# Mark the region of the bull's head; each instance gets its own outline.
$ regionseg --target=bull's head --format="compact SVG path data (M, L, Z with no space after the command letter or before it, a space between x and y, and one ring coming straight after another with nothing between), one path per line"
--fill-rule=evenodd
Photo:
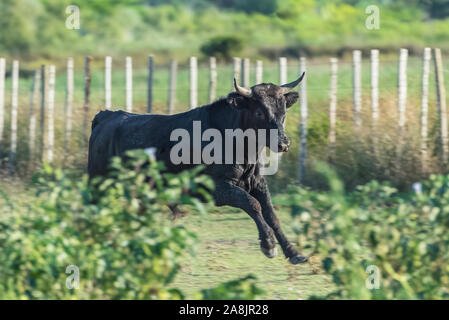
M245 88L238 85L236 80L234 79L235 92L230 93L227 98L227 101L242 111L242 126L246 129L264 129L269 133L271 129L276 129L278 134L278 143L276 151L287 152L290 146L290 142L286 135L284 125L285 124L286 110L292 106L298 99L299 95L297 91L292 91L302 80L305 74L304 72L298 79L290 83L279 86L269 83L257 84L250 88ZM269 135L268 133L266 145L272 147L269 142Z

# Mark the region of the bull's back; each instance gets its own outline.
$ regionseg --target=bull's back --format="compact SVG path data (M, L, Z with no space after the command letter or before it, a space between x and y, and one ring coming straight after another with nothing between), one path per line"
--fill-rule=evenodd
M166 134L167 130L167 125L172 122L170 116L142 114L134 114L123 111L112 111L106 110L98 113L94 118L92 122L92 131L89 143L88 168L88 173L90 177L107 174L108 164L111 157L116 156L121 156L126 150L154 147L158 148L162 145L166 146L169 139L169 134Z
M176 142L170 140L170 136L174 129L183 128L191 133L192 127L192 122L200 120L203 124L207 123L208 119L204 114L204 107L199 107L189 111L173 115L143 114L134 114L123 111L101 111L94 118L92 122L92 131L89 143L88 170L89 176L105 175L107 172L109 159L114 156L121 156L125 151L135 149L142 149L153 147L157 149L157 159L166 163L168 171L178 172L190 167L193 165L175 165L170 162L170 149Z

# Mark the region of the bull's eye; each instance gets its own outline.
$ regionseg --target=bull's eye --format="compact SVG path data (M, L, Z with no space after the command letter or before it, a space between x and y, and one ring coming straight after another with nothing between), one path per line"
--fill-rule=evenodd
M256 110L255 114L256 118L263 120L264 119L264 115L263 112L259 111L261 110Z

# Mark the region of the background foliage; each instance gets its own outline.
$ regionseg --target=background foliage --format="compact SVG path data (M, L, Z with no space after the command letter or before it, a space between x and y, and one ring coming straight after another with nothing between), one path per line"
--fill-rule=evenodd
M204 44L216 37L239 35L242 39L246 56L267 56L281 52L285 55L297 55L302 52L321 54L337 53L344 47L369 47L375 45L384 50L395 50L400 47L442 46L447 49L449 4L443 0L384 0L380 1L350 0L256 0L197 0L193 1L181 0L162 1L158 0L95 1L79 0L5 0L0 3L0 26L3 31L0 35L0 55L17 56L30 59L36 58L63 57L70 55L146 55L150 52L183 58L189 55L197 55ZM80 30L69 30L65 28L66 6L76 4L80 7L81 25ZM372 31L365 27L366 7L373 4L380 6L380 29Z

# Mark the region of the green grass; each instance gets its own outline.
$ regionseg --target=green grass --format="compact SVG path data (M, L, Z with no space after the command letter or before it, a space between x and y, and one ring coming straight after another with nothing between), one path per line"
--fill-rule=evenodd
M258 278L257 284L265 291L262 299L306 299L312 295L324 295L332 289L331 280L320 270L318 262L314 259L311 263L292 265L284 257L278 245L279 255L272 259L266 258L260 250L257 230L255 224L243 211L232 208L223 207L211 210L207 215L191 214L176 222L197 234L199 241L195 256L185 256L181 271L175 279L173 286L179 288L186 293L186 298L193 298L193 293L203 288L216 286L221 282L252 274ZM291 219L289 214L283 210L277 210L283 229L291 240L295 238L289 223Z

